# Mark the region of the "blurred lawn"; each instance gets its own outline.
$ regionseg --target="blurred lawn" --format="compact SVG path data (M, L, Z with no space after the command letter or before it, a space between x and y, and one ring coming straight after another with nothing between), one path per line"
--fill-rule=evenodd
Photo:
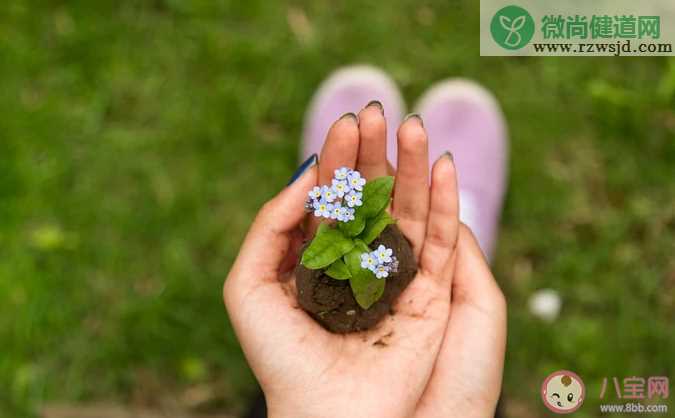
M523 417L544 414L537 390L545 374L564 367L578 372L588 385L588 400L577 416L595 416L602 377L675 375L675 61L659 58L479 58L478 53L478 1L397 1L384 7L376 1L85 1L10 1L0 7L0 417L30 416L46 402L106 400L148 405L206 390L207 408L237 412L255 384L227 322L221 300L221 285L248 225L259 205L281 188L295 167L303 113L318 83L335 68L348 63L373 63L392 73L410 103L433 82L449 76L472 77L493 90L505 109L512 138L510 183L495 271L510 301L509 343L504 388L509 415ZM561 317L551 326L533 318L526 308L530 293L545 286L559 290L564 302Z

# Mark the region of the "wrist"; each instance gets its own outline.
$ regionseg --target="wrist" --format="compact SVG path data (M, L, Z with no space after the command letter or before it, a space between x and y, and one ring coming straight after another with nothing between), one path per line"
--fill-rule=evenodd
M267 418L304 418L304 413L301 407L295 407L293 401L288 397L277 398L270 395L265 394L267 413Z
M270 397L266 401L267 409L268 413L267 418L335 418L345 416L338 410L343 408L335 408L327 398L322 402L316 403L310 398L295 398L288 396L277 398ZM360 415L348 414L348 416L355 418L360 418Z

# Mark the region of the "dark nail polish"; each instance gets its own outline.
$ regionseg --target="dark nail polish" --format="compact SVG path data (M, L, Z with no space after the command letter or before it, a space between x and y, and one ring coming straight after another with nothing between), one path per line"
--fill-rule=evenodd
M384 115L384 110L383 106L381 102L377 100L371 100L365 107L367 108L372 106L377 107L382 115Z
M417 121L423 128L424 125L423 120L420 114L416 113L410 113L404 118L404 122L408 121L409 119L413 119Z
M299 166L293 174L287 184L287 186L293 183L305 173L309 169L318 162L318 157L316 153L312 155Z
M445 151L442 156L447 158L452 162L454 163L454 159L453 154L449 151Z
M358 121L358 117L355 113L351 112L349 112L344 114L339 118L340 120L345 119L352 118L358 125L359 119Z

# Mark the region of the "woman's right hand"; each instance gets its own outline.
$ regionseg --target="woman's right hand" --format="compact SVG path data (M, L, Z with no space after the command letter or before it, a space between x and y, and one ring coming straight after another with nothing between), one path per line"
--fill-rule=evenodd
M505 298L495 281L476 239L468 227L462 224L460 228L456 254L457 258L451 294L451 306L450 317L441 348L435 364L433 373L417 406L414 418L449 418L454 417L469 418L473 417L480 418L494 417L497 402L500 396L506 344L507 314Z

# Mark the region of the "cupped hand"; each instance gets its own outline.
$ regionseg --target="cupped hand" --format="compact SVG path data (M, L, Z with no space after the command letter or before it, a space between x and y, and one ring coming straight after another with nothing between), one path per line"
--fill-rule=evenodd
M335 169L344 166L356 168L369 180L393 172L386 160L386 122L376 105L360 111L359 120L348 115L335 122L329 131L318 165L310 169L262 208L251 227L225 283L224 297L231 321L247 358L266 396L270 417L389 417L430 416L434 413L470 405L477 411L492 411L499 391L505 334L503 300L469 231L460 227L456 172L450 156L442 157L434 165L429 185L427 138L420 119L415 117L407 119L398 130L399 157L391 213L410 242L418 262L418 274L394 305L393 313L372 330L344 335L327 332L298 306L291 268L297 260L297 250L303 238L304 202L308 191L315 185L329 183ZM472 402L482 402L487 407L479 408ZM470 411L453 411L460 415Z
M456 264L452 284L450 317L432 375L416 408L414 418L479 418L494 417L495 411L501 388L506 340L506 303L503 295L492 275L476 239L466 225L461 223L456 253Z

